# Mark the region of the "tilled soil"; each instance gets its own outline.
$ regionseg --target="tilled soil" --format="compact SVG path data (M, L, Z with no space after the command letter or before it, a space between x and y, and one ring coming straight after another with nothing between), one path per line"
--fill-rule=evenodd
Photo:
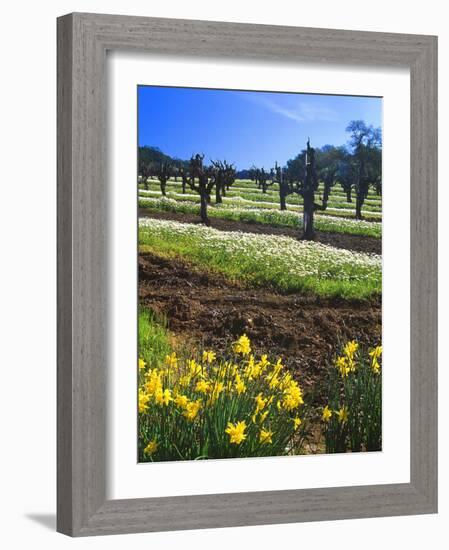
M330 245L337 248L352 250L358 252L381 254L381 240L373 237L316 231L315 240L324 244ZM281 235L298 238L298 230L286 227L275 227L255 222L253 223L236 221L217 218L210 218L212 228L224 231L240 231L258 234ZM139 209L139 216L178 221L184 223L189 223L196 224L201 223L197 215L160 211L155 211L144 209Z
M169 329L181 339L195 342L218 351L227 350L231 342L245 332L251 340L254 351L283 357L285 363L307 389L323 378L325 365L340 343L353 339L370 346L377 344L381 337L381 304L379 299L368 301L349 301L341 299L325 299L294 294L284 295L268 289L250 289L231 282L224 277L214 273L197 271L183 261L163 258L147 253L139 254L139 300L141 305L148 307L167 318Z

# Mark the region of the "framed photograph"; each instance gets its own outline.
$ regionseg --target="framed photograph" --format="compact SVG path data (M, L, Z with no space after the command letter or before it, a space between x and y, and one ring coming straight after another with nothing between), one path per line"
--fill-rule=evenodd
M74 536L235 526L430 513L437 512L437 37L427 36L192 21L76 13L58 18L58 531Z

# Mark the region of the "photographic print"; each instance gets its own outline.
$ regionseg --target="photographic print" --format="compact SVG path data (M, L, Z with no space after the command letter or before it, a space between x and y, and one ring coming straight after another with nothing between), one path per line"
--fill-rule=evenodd
M380 451L382 447L382 97L184 88L138 85L137 187L138 203L138 437L138 462L153 462Z

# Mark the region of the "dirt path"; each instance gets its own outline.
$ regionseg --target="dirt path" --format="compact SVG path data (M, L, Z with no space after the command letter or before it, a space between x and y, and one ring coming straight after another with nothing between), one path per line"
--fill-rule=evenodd
M222 276L205 272L195 272L183 261L163 259L151 254L140 254L139 259L139 297L140 303L167 317L170 330L184 339L190 337L206 346L219 350L224 349L241 334L246 333L250 338L256 351L282 356L289 367L297 374L305 388L309 387L322 377L324 364L333 353L339 342L354 338L367 345L378 344L381 334L381 300L366 302L313 298L297 295L282 295L266 289L248 289L232 283Z
M334 247L369 253L381 254L381 240L373 237L317 231L315 240L324 244L330 245ZM284 227L275 227L264 224L235 221L211 217L211 226L216 229L226 231L239 231L259 234L284 235L295 238L298 238L298 231L292 228ZM178 221L184 223L189 223L196 224L200 223L198 216L190 214L175 213L162 211L155 211L144 209L139 209L139 217L151 217L157 219L164 219Z

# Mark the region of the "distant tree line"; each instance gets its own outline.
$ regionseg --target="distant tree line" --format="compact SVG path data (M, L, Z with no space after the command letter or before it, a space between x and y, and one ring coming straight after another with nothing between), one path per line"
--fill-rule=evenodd
M211 202L211 195L215 188L215 200L217 204L222 203L222 198L233 184L236 178L235 167L225 160L212 160L210 165L204 165L204 155L198 154L193 155L189 161L174 159L162 153L158 148L146 147L139 147L139 162L138 179L148 190L148 178L158 178L162 195L166 197L166 185L169 178L181 179L182 187L182 193L185 194L187 187L200 195L200 215L203 223L209 226L210 222L207 211L207 207Z
M182 174L188 170L189 166L189 161L174 158L162 152L158 147L148 146L142 146L138 148L138 179L142 181L148 191L148 179L153 178L158 178L161 182L161 191L165 197L165 187L166 183L170 177L174 177L175 179L182 178Z

